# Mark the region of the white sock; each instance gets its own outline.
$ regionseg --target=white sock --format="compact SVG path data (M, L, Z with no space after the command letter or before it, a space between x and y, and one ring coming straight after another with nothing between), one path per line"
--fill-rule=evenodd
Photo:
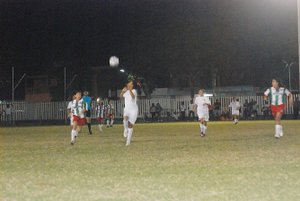
M110 125L113 125L114 120L112 118Z
M200 123L200 132L203 132L203 124Z
M72 129L71 134L71 141L74 141L76 133L76 132L77 131Z
M280 125L279 130L279 134L282 138L283 134L283 129L282 125Z
M128 128L127 138L126 145L126 146L130 145L132 137L133 132L133 128Z
M203 132L205 135L207 128L207 127L203 125Z
M109 120L107 120L107 126L109 126Z
M102 130L103 125L99 124L98 125L99 131L102 132L103 132L103 128Z
M279 137L280 135L280 125L275 125L275 137Z
M128 120L123 120L124 130L125 131L127 132L128 128Z

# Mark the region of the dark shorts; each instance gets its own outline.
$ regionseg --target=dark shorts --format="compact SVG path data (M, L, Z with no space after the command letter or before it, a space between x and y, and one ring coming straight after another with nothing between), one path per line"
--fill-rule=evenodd
M90 118L91 116L91 112L92 111L88 110L85 112L85 117L86 117Z

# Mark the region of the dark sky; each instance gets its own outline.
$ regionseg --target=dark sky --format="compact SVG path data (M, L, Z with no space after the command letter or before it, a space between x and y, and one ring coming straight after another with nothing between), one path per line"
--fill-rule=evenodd
M189 85L190 76L199 73L194 84L211 87L212 68L219 72L221 86L236 85L243 85L264 86L269 83L271 77L275 75L281 75L283 80L287 79L287 73L283 71L282 59L290 61L297 61L297 11L296 0L174 0L65 0L42 0L38 1L28 0L0 0L0 51L1 79L7 79L10 74L10 67L15 66L19 74L26 73L30 75L45 73L56 73L66 66L72 71L82 71L88 66L107 65L109 56L116 55L120 58L121 64L134 72L139 72L157 86L163 86L175 85L179 82L183 85ZM294 83L297 83L297 66L292 69Z

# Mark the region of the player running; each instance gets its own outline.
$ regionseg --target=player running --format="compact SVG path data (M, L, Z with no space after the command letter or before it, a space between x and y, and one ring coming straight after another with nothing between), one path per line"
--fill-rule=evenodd
M234 124L237 124L239 120L240 111L240 107L241 107L240 103L238 99L233 98L229 106L231 109L233 121Z
M87 111L85 113L86 120L88 127L89 132L90 136L92 134L91 125L91 96L90 98L89 93L88 91L84 91L84 96L82 97L85 102L86 102L88 110L87 108Z
M105 119L106 108L105 107L103 100L102 101L99 97L97 100L97 104L96 109L97 115L98 127L100 132L103 132L103 127Z
M73 113L72 115L73 107L73 102L76 98L74 94L73 96L72 99L73 100L69 102L67 107L68 117L70 120L70 125L72 128L73 124Z
M291 105L293 104L293 100L291 92L287 89L283 87L279 79L273 77L272 82L272 87L271 87L264 92L264 99L266 100L269 98L271 105L271 110L275 120L275 138L277 139L283 136L283 129L281 123L281 119L285 109L286 105L285 106L286 101L286 97L288 97L289 104Z
M128 82L126 88L125 86L121 92L120 97L123 97L125 100L125 105L123 117L124 129L124 137L127 138L126 142L126 146L130 145L133 132L133 127L137 119L138 114L137 97L137 91L135 90L134 81L132 81L132 80Z
M106 107L107 111L107 125L105 126L110 127L112 127L114 122L114 115L115 111L114 110L114 106L112 100L109 100L109 101Z
M200 88L198 96L195 98L194 105L194 112L197 113L199 121L200 127L200 136L203 137L206 135L207 125L208 120L209 122L209 106L211 106L211 102L208 97L204 96L205 90Z
M81 128L85 123L85 118L84 113L88 110L87 105L83 99L82 98L81 91L80 93L79 91L75 93L75 99L72 103L73 124L73 125L71 133L71 145L75 145L74 144L78 135L78 133L81 129Z

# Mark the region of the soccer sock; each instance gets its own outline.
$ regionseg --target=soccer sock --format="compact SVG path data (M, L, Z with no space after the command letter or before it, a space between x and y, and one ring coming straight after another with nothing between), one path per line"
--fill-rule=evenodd
M202 134L203 130L203 125L204 124L200 123L200 131Z
M128 128L128 120L123 120L124 130L126 130L127 132Z
M72 129L71 134L71 141L74 141L76 132L77 131Z
M99 131L102 132L103 131L102 127L104 126L100 124L98 124Z
M279 125L279 133L282 137L283 135L283 129L282 125Z
M109 126L109 120L107 120L107 126Z
M280 125L275 125L275 136L278 137L279 137L280 129Z
M207 126L203 125L203 132L205 135L207 128Z
M110 125L113 125L114 121L112 118Z
M133 130L133 128L128 128L128 132L127 137L126 145L129 145L131 142Z
M79 131L75 130L74 135L74 137L78 137L78 132Z

